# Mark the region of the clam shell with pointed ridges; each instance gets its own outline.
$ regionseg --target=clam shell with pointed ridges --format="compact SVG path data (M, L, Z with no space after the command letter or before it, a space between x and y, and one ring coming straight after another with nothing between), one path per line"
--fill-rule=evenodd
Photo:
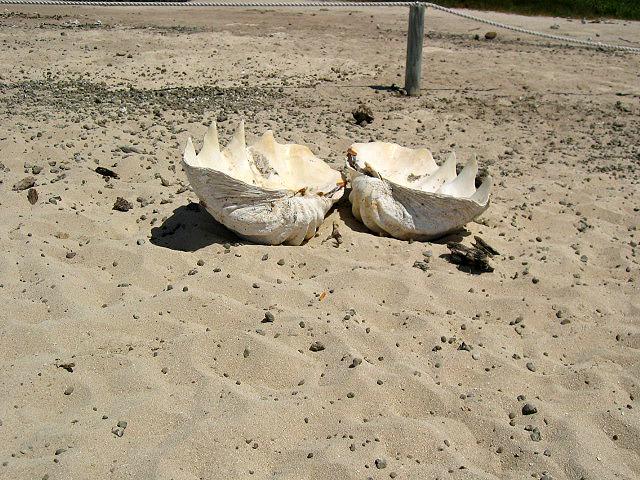
M192 188L210 214L218 221L241 236L256 243L276 245L281 244L299 245L314 235L331 206L341 197L343 185L341 174L316 157L306 146L276 143L272 131L267 131L256 143L248 147L245 143L244 124L241 122L227 148L220 150L216 126L214 122L206 133L201 151L197 155L190 137L187 143L183 159L183 166Z
M399 239L427 240L437 238L459 229L485 211L489 207L492 182L491 176L486 176L477 190L474 183L478 167L476 160L469 161L460 174L456 176L456 158L453 152L441 167L436 164L429 149L409 149L396 144L381 142L353 144L349 150L347 163L352 189L349 198L354 216L375 233L387 234Z

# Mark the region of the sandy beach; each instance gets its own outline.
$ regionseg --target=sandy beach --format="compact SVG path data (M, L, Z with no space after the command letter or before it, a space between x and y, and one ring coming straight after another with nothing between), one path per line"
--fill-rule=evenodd
M568 46L499 29L494 40L484 40L489 27L427 10L422 96L402 96L407 19L406 8L225 9L44 7L0 7L0 479L134 479L138 480L271 479L640 479L640 239L640 55ZM474 156L495 178L491 208L459 234L436 242L408 242L374 235L354 218L346 195L330 212L316 236L300 247L254 245L239 238L201 209L180 165L181 155L189 135L198 148L209 123L216 120L224 144L242 118L250 141L271 128L279 140L304 144L337 169L343 169L346 149L353 142L381 140L430 149L439 163L454 149L462 163ZM640 22L614 20L598 22L475 12L479 16L559 35L640 47ZM448 240L470 244L477 234L497 250L493 273L470 274L446 260ZM364 128L355 124L351 111L363 102L376 118ZM133 205L127 212L112 209L119 196ZM343 238L341 246L327 240L335 224ZM96 166L113 170L118 179L97 174Z

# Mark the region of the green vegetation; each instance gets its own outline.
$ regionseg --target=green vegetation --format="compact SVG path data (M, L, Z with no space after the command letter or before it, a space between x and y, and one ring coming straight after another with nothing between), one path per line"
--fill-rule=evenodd
M615 18L640 20L640 0L431 0L435 3L448 7L499 11L529 15L544 15L580 18L584 17L591 18Z

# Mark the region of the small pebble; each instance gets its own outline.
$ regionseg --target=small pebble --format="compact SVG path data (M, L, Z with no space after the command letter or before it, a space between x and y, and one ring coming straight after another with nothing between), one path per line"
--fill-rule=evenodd
M377 469L383 469L387 467L387 465L386 460L380 458L376 458L378 459L375 459L375 465Z
M349 366L349 368L354 368L361 364L362 363L362 359L358 358L354 358Z
M130 202L125 199L121 197L117 197L117 198L113 206L113 210L121 211L122 212L126 212L133 208L133 206Z

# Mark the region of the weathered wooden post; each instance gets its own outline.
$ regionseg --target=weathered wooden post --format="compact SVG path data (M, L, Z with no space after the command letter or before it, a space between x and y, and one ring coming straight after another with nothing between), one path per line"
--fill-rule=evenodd
M422 55L424 32L425 4L416 4L410 6L409 21L407 39L406 70L405 71L405 90L409 96L420 95L420 89L422 65Z

